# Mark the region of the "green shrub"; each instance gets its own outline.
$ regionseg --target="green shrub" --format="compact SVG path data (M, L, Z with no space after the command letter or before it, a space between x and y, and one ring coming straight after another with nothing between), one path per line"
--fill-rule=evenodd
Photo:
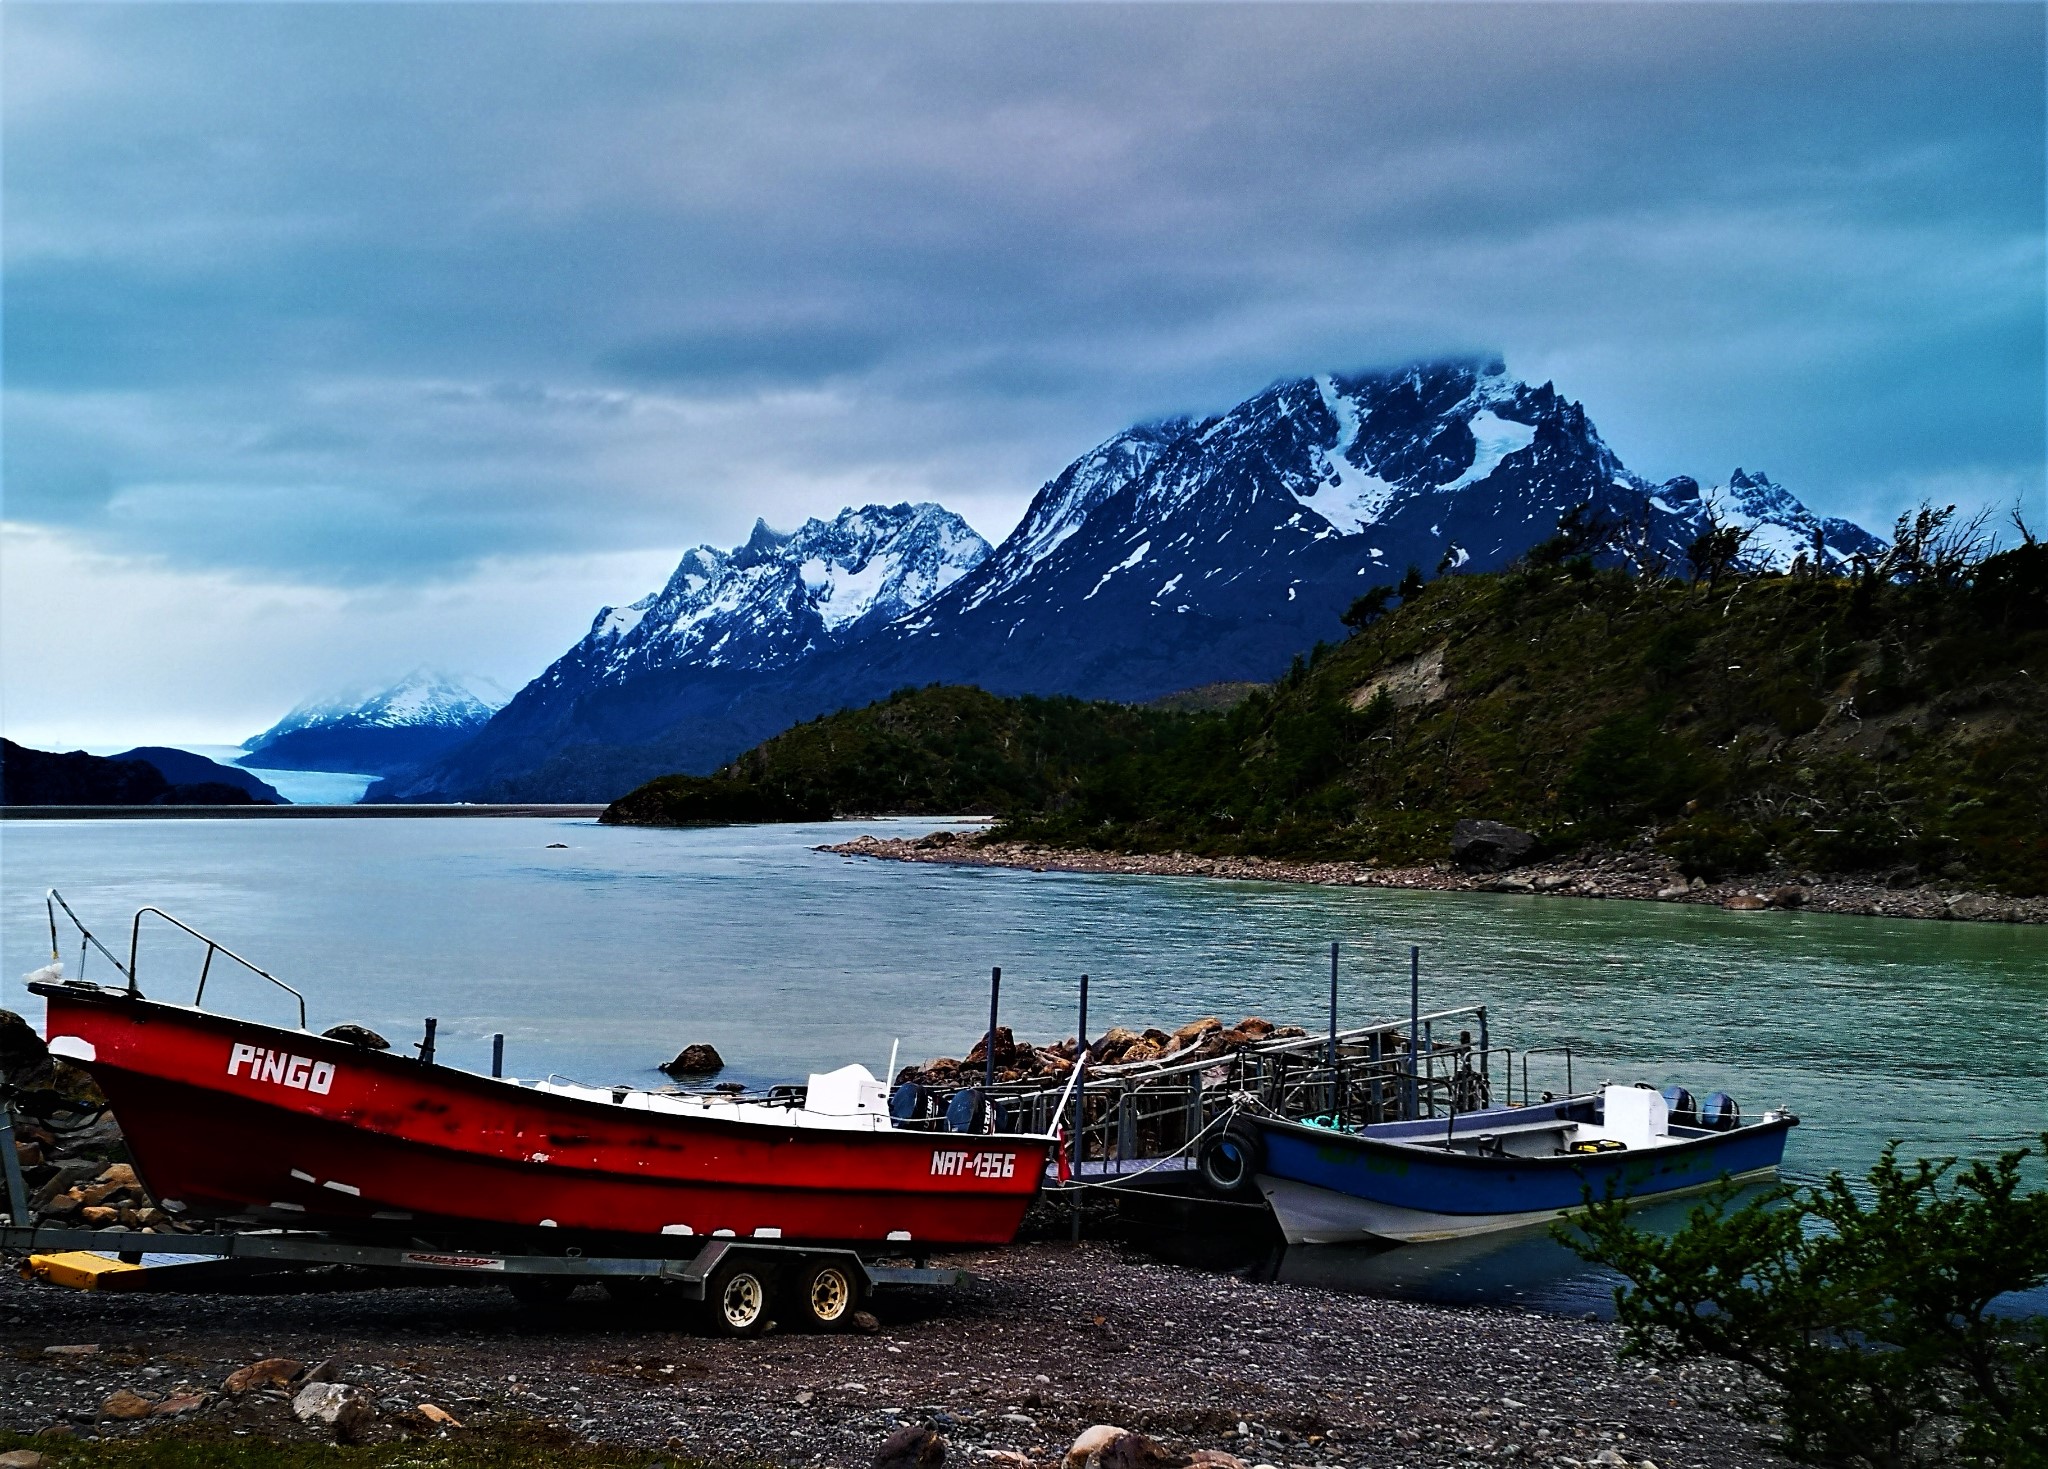
M1593 1200L1578 1226L1557 1233L1583 1257L1617 1270L1628 1284L1615 1293L1625 1352L1668 1363L1706 1355L1741 1365L1753 1388L1745 1409L1755 1419L1781 1423L1786 1453L1798 1462L1869 1469L1946 1465L2041 1469L2048 1455L2048 1320L1994 1312L2000 1297L2048 1284L2048 1190L2021 1191L2022 1165L2034 1150L2022 1148L1957 1169L1955 1159L1900 1166L1888 1146L1858 1191L1836 1173L1818 1188L1779 1186L1737 1207L1733 1185L1723 1185L1668 1239L1633 1228L1622 1199Z

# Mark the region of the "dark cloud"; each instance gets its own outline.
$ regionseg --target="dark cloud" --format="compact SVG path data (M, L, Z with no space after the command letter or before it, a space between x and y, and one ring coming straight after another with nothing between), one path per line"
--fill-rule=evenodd
M481 556L731 539L760 512L784 522L858 498L939 497L998 534L1039 480L1128 420L1225 406L1278 375L1488 349L1581 399L1629 462L1652 476L1762 466L1823 508L1882 519L1933 484L1986 498L2040 490L2043 456L2043 11L2028 5L254 6L5 8L8 513L177 558L343 582L465 565Z

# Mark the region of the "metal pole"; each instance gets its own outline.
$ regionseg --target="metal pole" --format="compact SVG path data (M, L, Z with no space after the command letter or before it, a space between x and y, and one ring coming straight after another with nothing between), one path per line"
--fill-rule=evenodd
M423 1040L418 1047L420 1053L419 1058L422 1064L429 1065L434 1064L435 1048L435 1038L438 1022L436 1018L428 1017L424 1023L425 1028Z
M1411 946L1411 1022L1410 1026L1407 1089L1407 1116L1412 1119L1419 1115L1417 1104L1417 1070L1420 1035L1419 982L1419 946Z
M1330 974L1328 1064L1333 1068L1333 1079L1338 1053L1338 997L1339 975L1339 944L1333 941L1330 946Z
M8 1210L11 1223L17 1227L25 1228L33 1224L28 1194L16 1150L9 1106L5 1100L0 1100L0 1166L4 1166Z
M992 1094L996 1079L996 1039L1001 970L999 966L992 969L990 997L990 1014L986 1045L985 1068L985 1092ZM994 1099L989 1095L987 1100L992 1109Z
M1079 1172L1079 1166L1085 1156L1084 1126L1085 1116L1085 1088L1076 1087L1074 1093L1071 1148L1071 1161L1077 1177ZM1076 1043L1075 1066L1080 1067L1082 1057L1088 1047L1087 1035L1089 976L1084 973L1080 978L1079 1015ZM1078 1232L1079 1217L1077 1204L1075 1227Z
M495 1078L503 1078L503 1065L505 1036L501 1033L495 1033L492 1038L492 1053L491 1076Z

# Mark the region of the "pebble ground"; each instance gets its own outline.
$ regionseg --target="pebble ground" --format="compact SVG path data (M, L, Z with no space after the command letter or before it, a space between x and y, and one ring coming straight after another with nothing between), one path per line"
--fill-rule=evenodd
M877 1297L878 1333L719 1339L702 1334L685 1302L613 1303L590 1287L560 1308L524 1308L493 1287L308 1289L303 1283L254 1295L85 1294L0 1276L0 1428L105 1436L168 1431L307 1437L281 1392L222 1395L228 1372L263 1357L333 1362L333 1376L374 1396L386 1436L430 1402L476 1430L543 1422L588 1439L711 1460L863 1469L894 1426L927 1420L942 1432L952 1466L1056 1464L1082 1429L1102 1422L1145 1431L1171 1450L1222 1449L1255 1465L1287 1466L1656 1465L1660 1469L1740 1469L1785 1463L1730 1407L1739 1384L1726 1369L1702 1364L1669 1374L1617 1360L1612 1325L1513 1311L1416 1305L1196 1272L1095 1242L1035 1244L954 1259L978 1274L970 1287ZM120 1388L150 1400L207 1395L175 1418L110 1421L99 1406Z

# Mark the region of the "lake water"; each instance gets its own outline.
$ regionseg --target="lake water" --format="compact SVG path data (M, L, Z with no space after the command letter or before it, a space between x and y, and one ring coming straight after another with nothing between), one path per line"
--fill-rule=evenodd
M1003 1021L1034 1040L1072 1035L1077 975L1091 974L1090 1030L1256 1013L1317 1028L1327 1005L1329 941L1343 942L1341 1020L1347 1025L1406 1014L1408 945L1422 947L1425 1008L1487 1003L1496 1045L1572 1044L1580 1086L1608 1079L1729 1090L1750 1114L1785 1105L1802 1117L1786 1157L1795 1178L1862 1172L1889 1137L1916 1155L1988 1155L2048 1129L2048 930L1502 895L1448 894L886 864L816 853L817 843L929 829L928 820L656 832L534 817L119 821L0 823L0 1004L41 1015L17 977L49 960L41 892L55 885L115 951L125 955L128 915L145 902L179 915L305 991L313 1028L358 1020L407 1049L434 1014L444 1062L486 1069L492 1032L505 1033L509 1073L655 1083L656 1064L690 1041L715 1043L737 1080L785 1080L857 1059L879 1073L897 1042L904 1061L962 1054L986 1025L989 966L1003 966ZM1408 1293L1505 1295L1575 1309L1605 1294L1553 1246L1502 1251L1390 1254L1362 1282ZM147 993L189 1000L199 957L190 941L145 932L140 970ZM217 966L208 1002L280 1023L294 1018L279 993ZM86 977L112 977L96 955Z

